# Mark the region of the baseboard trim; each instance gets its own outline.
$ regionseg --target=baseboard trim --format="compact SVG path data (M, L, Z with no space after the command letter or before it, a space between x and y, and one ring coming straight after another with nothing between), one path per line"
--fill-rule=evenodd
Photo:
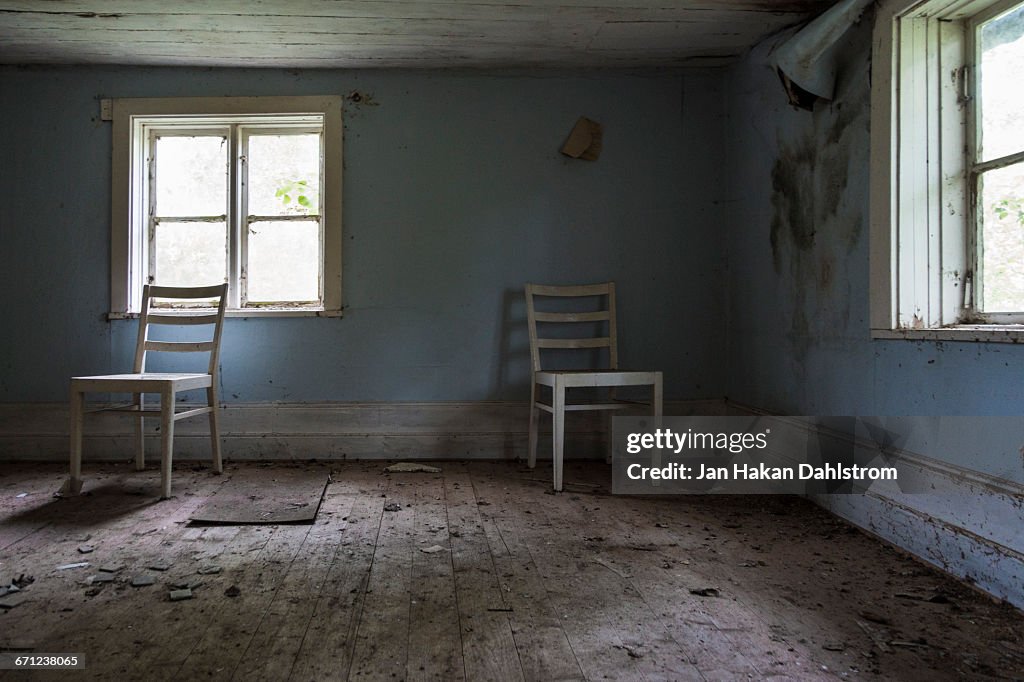
M897 547L961 579L998 598L1024 609L1024 535L1019 530L1024 527L1024 485L929 457L925 454L895 448L886 451L887 456L893 457L902 477L913 477L917 490L928 490L928 493L905 493L895 486L875 486L860 494L812 495L811 499L829 511ZM802 420L792 420L792 429L812 429L816 437L843 440L854 447L877 451L875 445L831 430L806 425ZM768 414L762 410L729 402L727 410L732 414ZM779 422L786 423L787 418L779 417Z
M237 460L354 459L526 459L529 404L516 401L455 402L233 403L223 406L219 413L224 457ZM0 403L0 460L63 461L68 457L68 406L60 403ZM83 458L87 461L121 461L133 457L133 424L131 416L116 414L87 415L83 443ZM566 458L604 458L604 425L595 413L571 414L567 420ZM175 427L175 459L209 460L211 451L205 417L179 421ZM665 412L672 415L721 414L725 404L719 400L665 401ZM550 458L550 419L542 413L539 459ZM147 453L159 455L158 420L148 419L147 424Z

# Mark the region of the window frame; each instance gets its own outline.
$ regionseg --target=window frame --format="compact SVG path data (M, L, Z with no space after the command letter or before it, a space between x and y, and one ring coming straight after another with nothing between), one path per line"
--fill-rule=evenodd
M984 300L983 267L979 242L982 225L980 215L981 183L985 173L1024 163L1024 148L1010 154L983 160L980 155L982 128L979 118L980 89L978 31L983 24L1024 4L1021 0L995 0L991 4L965 20L965 60L971 75L970 82L971 99L968 115L967 157L966 162L969 189L971 193L970 210L973 229L969 233L969 255L976 274L972 296L965 314L969 321L985 324L1024 324L1024 310L1012 312L987 312L977 303Z
M883 0L877 11L873 38L871 112L871 143L870 322L872 338L1013 342L1024 341L1024 315L977 316L973 310L976 261L975 244L977 229L973 183L974 92L972 20L998 7L997 13L1017 4L1014 0Z
M322 117L321 254L322 305L241 307L239 281L232 281L229 286L233 290L227 315L233 317L274 317L307 316L340 317L343 309L342 298L342 96L183 98L123 98L111 100L112 141L111 258L110 320L137 317L146 268L142 260L149 258L146 236L141 232L148 229L149 221L143 204L146 200L145 163L148 140L139 138L144 127L157 128L161 119L169 122L205 118L204 124L214 124L229 119L247 119L235 125L259 128L265 123L272 126L276 123L263 117L278 117L277 121L309 122L309 117ZM238 244L233 248L229 234L229 278L240 278L238 249L243 248L244 235L238 235ZM239 164L229 157L229 182L231 187L239 187ZM247 222L243 205L239 205L238 196L229 192L235 199L234 208L242 223Z

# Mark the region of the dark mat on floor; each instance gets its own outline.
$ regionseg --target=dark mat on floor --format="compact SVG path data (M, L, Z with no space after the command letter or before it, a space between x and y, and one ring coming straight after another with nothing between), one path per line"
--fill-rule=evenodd
M329 480L326 472L280 469L265 469L246 476L234 476L223 484L211 498L190 516L190 522L197 524L241 525L246 524L310 524L314 522Z

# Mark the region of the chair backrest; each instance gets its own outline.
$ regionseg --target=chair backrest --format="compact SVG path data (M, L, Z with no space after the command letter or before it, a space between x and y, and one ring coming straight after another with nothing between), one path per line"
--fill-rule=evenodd
M609 369L618 369L615 293L615 282L607 282L597 284L566 286L556 286L533 284L526 284L526 296L532 365L534 371L541 371L541 350L546 349L608 349ZM591 328L599 328L601 322L607 322L607 335L597 335L565 337L561 335L554 337L544 336L538 329L538 324L557 325L591 323ZM598 311L593 309L576 311L560 309L573 307L573 303L584 303L580 299L604 296L604 303ZM548 312L536 310L535 297L565 299L557 312Z
M218 364L220 344L227 299L227 283L218 285L199 287L176 287L149 285L144 286L133 372L138 373L144 372L147 352L167 352L186 353L209 352L208 374L215 375ZM167 341L149 340L150 325L190 326L195 325L214 325L212 339L204 341ZM158 307L154 313L152 303L153 298L168 298L198 301L216 299L216 312L202 311L191 312L177 310L165 312Z

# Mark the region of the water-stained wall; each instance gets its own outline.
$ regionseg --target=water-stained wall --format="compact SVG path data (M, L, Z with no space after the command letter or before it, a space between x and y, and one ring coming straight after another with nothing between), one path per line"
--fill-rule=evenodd
M869 332L868 207L871 20L866 17L845 36L835 101L818 103L813 113L792 108L768 62L772 41L761 44L732 74L729 98L729 206L732 228L728 236L729 342L728 397L734 401L786 414L821 415L1010 415L1024 412L1024 398L1016 368L1024 361L1024 348L1009 344L871 340ZM967 462L959 463L997 474L1006 473L1005 462Z

